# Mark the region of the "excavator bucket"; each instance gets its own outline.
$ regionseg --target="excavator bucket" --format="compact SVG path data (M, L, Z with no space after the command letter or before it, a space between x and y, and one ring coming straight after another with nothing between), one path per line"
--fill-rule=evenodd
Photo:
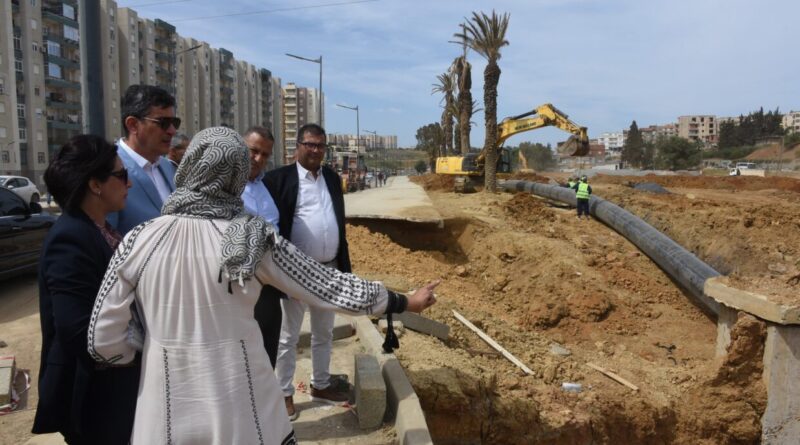
M589 152L589 142L585 140L581 140L575 136L571 136L565 143L561 145L558 149L559 154L563 155L576 156L586 156Z

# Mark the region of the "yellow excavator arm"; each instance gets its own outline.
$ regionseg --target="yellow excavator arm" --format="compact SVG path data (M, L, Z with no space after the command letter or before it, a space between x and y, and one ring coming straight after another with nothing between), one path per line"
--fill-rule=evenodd
M575 156L585 156L589 151L589 141L587 128L578 125L570 120L567 115L548 103L540 106L529 112L516 116L504 119L498 126L498 146L502 145L507 139L519 133L549 126L553 126L572 134L569 140L559 148L559 153Z

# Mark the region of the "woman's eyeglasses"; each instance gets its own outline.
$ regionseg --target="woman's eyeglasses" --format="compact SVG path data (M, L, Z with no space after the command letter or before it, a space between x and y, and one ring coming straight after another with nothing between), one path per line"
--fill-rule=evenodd
M170 126L173 126L177 131L180 127L181 123L181 119L176 117L165 117L155 118L143 117L142 119L157 123L160 128L165 131L169 129Z
M116 171L112 171L111 170L110 175L115 177L119 179L124 183L127 184L128 180L128 170L124 168L123 169Z

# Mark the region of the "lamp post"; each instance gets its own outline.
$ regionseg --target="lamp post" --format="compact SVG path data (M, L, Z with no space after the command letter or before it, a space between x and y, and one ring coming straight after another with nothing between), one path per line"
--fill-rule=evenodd
M355 107L351 107L346 105L339 104L335 104L339 107L340 107L356 111L357 122L357 154L361 155L360 146L360 127L359 112L359 108L357 104Z
M319 126L324 126L323 121L323 107L322 103L323 99L322 84L322 55L320 55L318 59L311 59L289 53L285 53L287 56L298 59L310 62L319 64L319 90L318 113Z
M376 146L375 141L376 135L376 131L372 131L368 130L365 129L364 131L372 135L372 139L373 155L375 155L375 148ZM377 170L377 166L379 165L379 157L377 157L375 162L375 166L372 170ZM376 182L376 186L378 185L377 183L378 177L377 179L377 174L374 174L374 178Z

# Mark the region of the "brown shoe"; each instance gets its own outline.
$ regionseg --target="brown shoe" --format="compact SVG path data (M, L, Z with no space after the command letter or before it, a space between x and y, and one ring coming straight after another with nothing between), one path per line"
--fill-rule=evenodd
M310 394L312 401L326 403L337 403L349 401L349 392L340 390L332 385L323 389L318 389L311 385L310 386Z
M294 421L298 418L299 414L295 408L293 401L293 396L288 396L284 398L285 400L285 404L288 416L290 421Z

